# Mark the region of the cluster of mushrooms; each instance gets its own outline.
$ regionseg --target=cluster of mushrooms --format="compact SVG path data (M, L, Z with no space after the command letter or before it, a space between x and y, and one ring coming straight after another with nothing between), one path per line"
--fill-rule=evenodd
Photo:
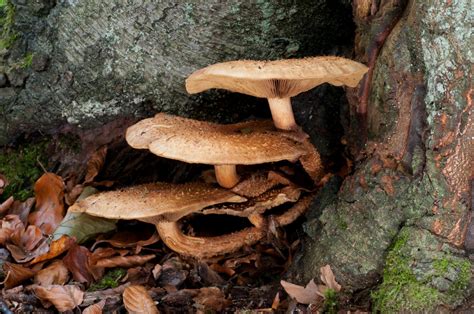
M126 141L135 149L147 149L159 156L189 163L213 165L214 169L211 179L182 184L154 183L135 186L93 195L74 204L69 210L112 219L134 219L155 224L161 238L168 247L182 255L207 259L237 251L244 246L252 245L264 239L270 221L278 226L284 226L293 222L309 207L314 189L318 184L324 173L319 154L309 140L309 136L298 127L294 118L290 98L324 83L355 87L368 69L365 65L339 57L316 57L312 58L272 61L234 61L215 64L195 72L186 79L186 90L192 94L215 88L224 89L268 99L273 121L251 121L234 124L222 125L159 113L154 117L145 119L127 129ZM228 215L248 218L251 226L234 232L217 236L198 236L183 230L183 221L197 215ZM304 187L292 180L296 171L303 171L313 187ZM267 214L277 207L285 209Z

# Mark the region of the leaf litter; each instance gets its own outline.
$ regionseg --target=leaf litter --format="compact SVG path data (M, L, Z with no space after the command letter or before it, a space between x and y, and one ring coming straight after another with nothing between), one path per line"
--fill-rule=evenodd
M265 311L281 311L287 309L289 299L275 279L283 276L299 243L298 238L290 238L270 215L267 222L270 226L266 241L230 254L204 261L178 256L165 246L154 229L144 222L132 221L120 221L90 216L86 214L68 212L66 208L79 200L97 192L96 188L106 189L115 182L108 180L95 182L105 164L108 148L103 146L90 156L85 175L78 175L82 182L62 178L58 175L46 172L37 181L34 187L35 197L22 202L9 198L0 205L0 242L8 251L2 266L4 276L2 297L13 312L20 312L27 306L38 311L54 308L59 311L81 310L85 313L103 313L125 308L132 313L153 313L178 311L184 308L199 312L235 311L244 308ZM235 188L239 193L252 196L258 195L272 188L290 185L297 194L300 188L294 188L289 180L276 172L269 171L269 181L262 175L251 180L263 183L260 189L252 189L252 182L242 184ZM323 285L335 289L337 283L330 272L321 277ZM8 181L0 176L0 193ZM295 295L285 288L291 298ZM317 289L321 289L322 285L316 285Z

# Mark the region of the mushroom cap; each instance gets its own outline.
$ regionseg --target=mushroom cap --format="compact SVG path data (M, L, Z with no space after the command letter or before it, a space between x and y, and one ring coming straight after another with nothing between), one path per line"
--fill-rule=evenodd
M275 131L271 121L254 121L228 125L221 125L208 122L200 121L159 113L155 117L143 120L132 126L127 130L126 139L131 147L144 149L149 148L151 152L159 156L191 163L196 163L216 165L249 165L280 161L284 160L295 161L301 156L307 153L303 144L285 135L285 132Z
M352 87L356 86L368 69L365 65L349 59L338 57L323 56L301 59L291 59L272 61L259 61L243 60L218 63L199 70L191 74L186 80L186 90L191 94L197 93L214 88L218 88L264 98L283 98L292 97L309 90L323 83L329 83L336 86L345 85Z
M203 183L197 183L181 184L157 183L140 185L92 195L83 200L77 202L68 209L73 212L83 212L95 216L113 219L139 219L163 215L170 215L177 220L191 213L216 204L225 203L244 202L248 200L229 191Z

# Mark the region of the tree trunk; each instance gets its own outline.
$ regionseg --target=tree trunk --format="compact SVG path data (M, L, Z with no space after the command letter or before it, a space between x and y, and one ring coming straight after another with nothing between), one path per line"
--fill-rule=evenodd
M372 295L374 308L383 313L404 310L428 310L443 305L454 307L460 304L467 295L471 281L471 265L468 255L474 251L473 230L470 208L473 195L474 161L474 113L472 79L473 60L471 6L468 0L441 1L431 0L392 1L359 0L353 3L357 27L356 54L360 60L370 65L369 82L361 84L361 90L351 92L351 120L346 129L346 136L358 158L354 173L345 179L336 196L331 197L331 190L337 189L337 181L325 187L316 201L305 228L306 236L304 251L294 266L292 274L303 283L319 275L319 267L329 263L346 291L367 296L367 289L380 284ZM362 150L360 143L368 139Z
M283 1L186 1L93 0L41 1L8 0L14 7L14 23L3 39L14 39L9 50L3 52L3 64L0 68L0 74L8 78L0 87L0 146L22 132L49 131L67 123L85 128L96 127L120 117L143 117L162 111L202 119L228 121L268 111L265 100L257 101L252 97L214 91L193 96L188 96L184 89L184 79L194 71L213 63L236 59L273 59L350 52L354 27L348 2L327 0Z

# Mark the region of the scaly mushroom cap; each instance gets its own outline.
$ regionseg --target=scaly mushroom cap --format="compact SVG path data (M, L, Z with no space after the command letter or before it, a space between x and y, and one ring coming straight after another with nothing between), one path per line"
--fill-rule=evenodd
M199 70L190 75L186 80L186 90L191 94L197 93L214 88L224 89L263 98L285 98L292 97L309 90L323 83L329 83L336 86L345 85L352 87L356 86L368 69L365 65L345 58L324 56L301 59L292 59L272 61L253 61L247 60L218 63Z
M202 183L171 184L169 183L156 183L135 186L113 191L106 192L92 195L83 200L76 203L68 209L73 212L83 212L95 216L113 219L139 219L161 215L170 216L177 220L191 213L216 204L225 203L236 203L248 201L247 199L237 195L227 190Z
M270 121L260 122L254 121L228 125L222 125L159 113L155 117L143 120L132 126L127 130L126 137L127 142L134 148L149 148L151 152L159 156L191 163L197 163L215 165L249 165L280 161L284 160L295 161L301 156L307 153L304 145L275 130Z

